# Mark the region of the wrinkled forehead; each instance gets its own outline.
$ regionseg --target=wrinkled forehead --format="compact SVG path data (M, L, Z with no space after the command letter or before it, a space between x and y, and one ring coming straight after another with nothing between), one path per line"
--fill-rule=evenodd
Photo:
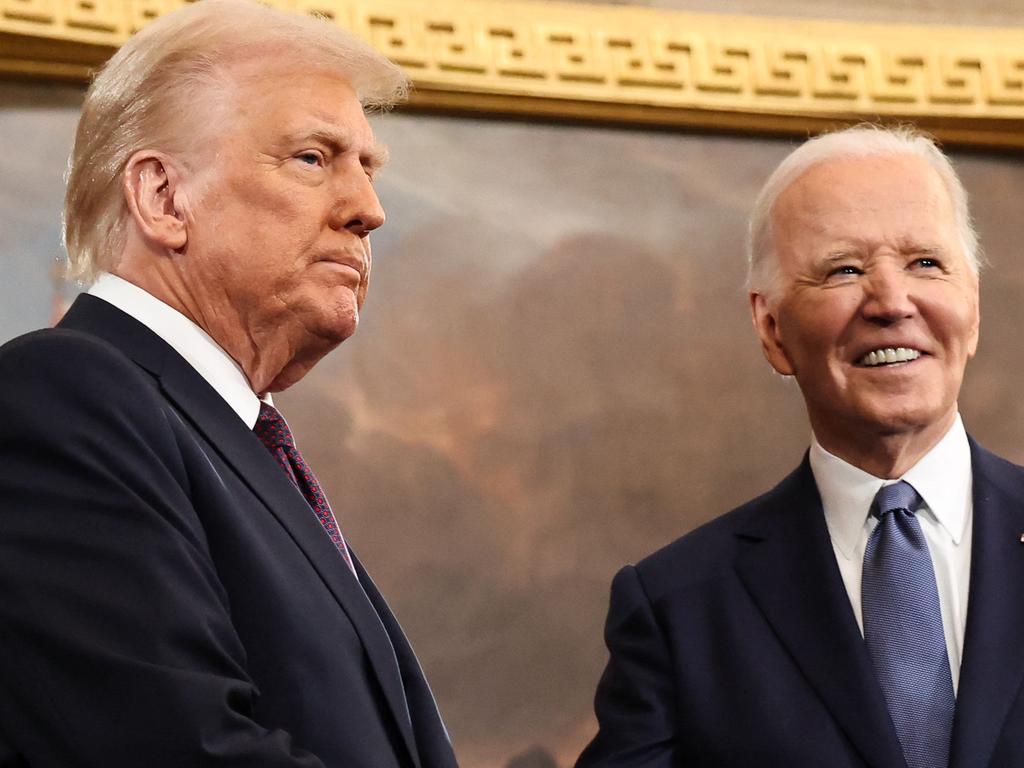
M223 85L227 89L224 95L233 99L243 107L249 102L270 98L279 98L283 101L290 101L292 106L298 108L309 105L308 96L321 94L329 87L333 99L351 103L352 111L364 114L349 73L307 56L284 58L277 53L268 57L248 56L232 61L221 68Z
M210 116L207 120L221 141L231 141L235 138L258 137L261 141L278 143L303 138L317 138L339 146L356 147L369 166L378 167L386 161L387 151L376 142L365 112L345 72L300 58L294 61L283 61L279 58L263 59L248 57L224 67L218 82L212 84L208 97L213 103L206 104Z
M951 195L939 173L923 157L907 154L874 154L868 155L825 159L810 166L794 177L780 193L777 202L789 197L823 200L845 200L851 192L881 194L891 188L910 199L914 199L913 191L923 193L933 200L952 205Z
M840 236L855 236L859 233L893 237L956 238L956 219L954 202L940 174L924 159L913 155L892 154L832 159L815 164L798 176L780 193L772 210L772 227L777 239L809 234Z

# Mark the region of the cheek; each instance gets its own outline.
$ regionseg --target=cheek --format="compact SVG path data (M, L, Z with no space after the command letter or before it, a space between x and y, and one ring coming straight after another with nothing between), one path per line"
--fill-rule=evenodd
M250 280L256 283L262 283L265 289L275 286L278 291L289 283L299 281L303 273L308 267L314 251L315 235L302 230L300 226L290 224L288 220L275 217L269 221L256 221L243 232L237 234L235 251L239 263Z
M979 325L979 313L977 301L958 292L954 297L947 294L932 304L931 311L928 317L928 322L935 337L951 352L968 357L973 356L977 345Z
M314 207L297 195L287 195L253 185L253 188L232 187L220 203L211 199L200 222L201 250L213 252L221 262L219 272L223 281L243 290L253 290L268 294L285 294L295 290L309 264L315 257L322 227L313 212Z
M807 365L825 361L835 347L837 332L828 322L826 315L815 308L805 308L800 314L782 327L782 340L789 356Z

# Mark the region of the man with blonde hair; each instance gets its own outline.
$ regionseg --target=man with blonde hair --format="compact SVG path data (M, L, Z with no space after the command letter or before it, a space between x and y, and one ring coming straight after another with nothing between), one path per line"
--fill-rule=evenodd
M128 41L99 74L86 96L74 148L66 201L66 237L72 271L91 284L56 329L30 333L0 348L0 766L52 767L455 768L455 757L428 685L401 628L343 535L344 508L333 511L270 396L296 383L324 356L355 331L370 274L369 234L385 220L371 180L386 158L365 117L366 108L386 107L402 97L408 84L401 71L365 44L326 21L276 11L246 0L203 0L158 19Z
M749 294L753 323L768 361L777 373L795 378L804 399L812 432L810 449L799 467L772 490L693 532L615 576L606 633L610 659L595 696L600 731L579 759L578 768L701 766L784 766L788 768L969 768L1024 765L1019 736L1024 730L1024 604L1018 585L1024 582L1024 470L985 451L967 436L956 406L962 378L979 340L978 245L969 217L965 193L949 161L928 138L909 130L863 126L813 139L791 153L766 182L751 216Z

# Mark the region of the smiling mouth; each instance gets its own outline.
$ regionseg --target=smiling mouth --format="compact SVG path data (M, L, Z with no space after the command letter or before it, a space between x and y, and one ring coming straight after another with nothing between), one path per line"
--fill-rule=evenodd
M902 347L876 349L866 354L856 362L858 366L867 367L875 367L910 362L921 357L923 353L914 349Z

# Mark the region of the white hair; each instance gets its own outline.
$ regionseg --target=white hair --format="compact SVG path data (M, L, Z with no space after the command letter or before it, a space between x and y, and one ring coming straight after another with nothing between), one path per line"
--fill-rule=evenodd
M865 124L811 138L792 152L779 164L762 188L757 198L750 218L747 243L748 271L747 288L772 297L778 284L779 271L772 224L774 206L783 192L814 166L829 161L883 155L898 155L920 157L938 173L948 193L954 209L955 224L962 247L973 272L978 275L981 259L977 236L970 217L966 192L950 161L930 137L909 126L887 127Z
M324 19L276 10L249 0L199 0L157 19L128 40L101 70L86 94L70 162L64 210L65 241L69 259L69 275L86 281L115 266L124 246L128 212L121 181L130 156L145 148L186 156L207 142L221 126L208 109L195 106L204 98L221 106L232 81L230 68L254 60L273 70L284 62L337 72L349 82L365 110L386 109L405 97L409 82L401 69L360 39Z

